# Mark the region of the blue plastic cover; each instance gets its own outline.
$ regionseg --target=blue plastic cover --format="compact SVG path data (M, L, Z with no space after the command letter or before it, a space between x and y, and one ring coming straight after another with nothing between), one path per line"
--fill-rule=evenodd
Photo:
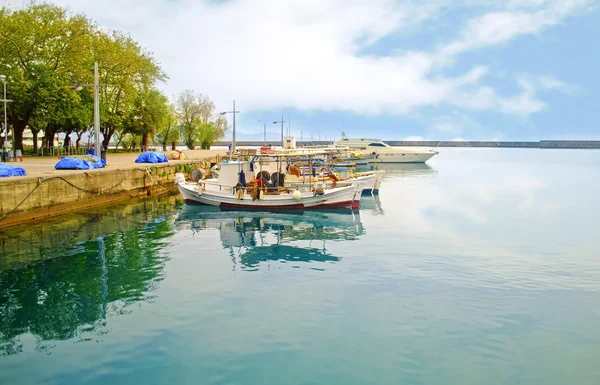
M55 169L73 169L84 170L98 168L102 168L106 166L106 162L100 158L92 155L76 155L72 156L61 157L60 161L55 165Z
M135 161L137 163L161 163L168 162L166 155L160 152L147 151L140 154Z
M20 176L24 176L26 175L26 171L21 167L16 166L12 166L5 163L0 163L0 177Z

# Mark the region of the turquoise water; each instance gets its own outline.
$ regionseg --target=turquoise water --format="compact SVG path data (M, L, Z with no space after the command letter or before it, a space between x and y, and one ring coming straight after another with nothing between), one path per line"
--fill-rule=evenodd
M75 214L0 233L0 384L558 384L600 384L600 202L600 151L477 149L444 149L426 165L388 166L379 199L364 198L359 213L326 212L282 213L225 212L203 207L182 205L176 195Z

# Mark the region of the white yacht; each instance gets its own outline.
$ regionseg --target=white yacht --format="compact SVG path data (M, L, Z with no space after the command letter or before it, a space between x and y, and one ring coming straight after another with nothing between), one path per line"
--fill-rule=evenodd
M349 139L342 132L341 139L335 144L346 146L353 150L360 150L368 154L378 155L376 158L370 161L372 163L424 163L439 152L433 150L416 148L396 147L392 147L378 139L359 138L355 139Z

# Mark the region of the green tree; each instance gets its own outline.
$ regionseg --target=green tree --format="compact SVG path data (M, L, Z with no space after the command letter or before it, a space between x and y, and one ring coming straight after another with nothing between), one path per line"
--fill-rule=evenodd
M170 102L167 107L167 114L166 118L163 122L163 125L156 130L155 133L154 142L162 145L163 151L166 151L168 144L173 144L173 149L175 149L175 144L179 139L180 135L179 126L178 128L179 121L179 117L175 105Z
M41 121L45 123L44 131L45 145L51 145L57 132L76 133L79 141L91 122L88 116L94 111L86 92L77 96L68 86L76 84L90 84L94 82L93 66L95 61L99 63L101 83L101 128L106 146L115 132L124 130L128 119L139 104L139 90L152 90L157 82L165 80L166 76L152 55L130 37L118 31L102 31L82 14L71 15L67 9L51 4L31 2L25 8L14 10L7 7L0 8L0 72L8 76L8 96L14 101L9 107L10 121L14 128L15 148L22 148L22 134L31 119L35 120L35 129L39 129ZM146 143L152 127L144 136Z
M165 80L166 76L159 67L154 58L129 36L117 31L113 31L109 33L97 33L94 42L94 54L99 63L101 83L107 84L101 90L101 130L104 138L102 143L107 146L114 132L131 130L132 128L128 121L136 109L136 101L138 105L138 111L141 105L140 92L151 89L157 82Z
M148 150L148 140L149 136L153 135L156 130L166 125L169 119L169 112L168 99L159 91L155 89L145 89L138 92L137 97L134 102L134 105L129 118L127 127L128 131L134 134L141 135L141 144L144 151Z
M226 119L222 116L218 116L216 119L200 126L199 135L199 139L202 149L209 149L212 143L222 138L225 132L228 128L228 124Z
M228 128L227 121L217 114L215 106L208 96L197 94L192 90L184 90L178 97L176 101L176 105L180 119L180 128L181 136L186 146L190 149L194 149L197 142L201 144L202 148L208 148L216 140L220 139Z
M14 129L14 147L22 150L22 139L23 131L37 111L48 107L53 101L51 97L61 86L80 76L88 59L84 53L89 45L93 24L83 15L69 15L65 9L46 3L30 3L27 7L14 11L5 7L0 10L0 71L8 76L8 97L13 100L9 107L9 116Z

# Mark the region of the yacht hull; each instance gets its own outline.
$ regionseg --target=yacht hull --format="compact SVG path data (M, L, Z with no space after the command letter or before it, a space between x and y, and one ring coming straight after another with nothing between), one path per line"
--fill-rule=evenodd
M426 152L422 153L418 152L402 152L399 148L398 151L387 153L378 153L379 157L375 159L370 161L370 163L424 163L438 153L436 152Z

